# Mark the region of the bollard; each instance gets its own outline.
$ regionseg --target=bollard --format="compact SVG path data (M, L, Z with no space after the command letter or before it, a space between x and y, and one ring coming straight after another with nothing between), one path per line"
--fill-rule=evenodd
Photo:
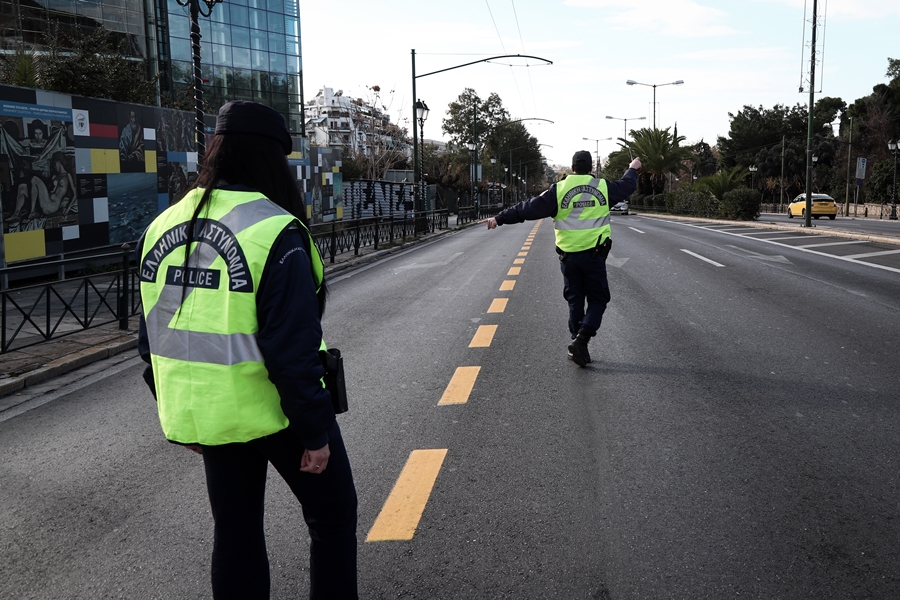
M130 245L126 243L121 246L123 252L121 278L121 285L118 305L119 319L119 330L128 330L129 310L129 291L130 285L129 281L130 277L130 253L131 249Z

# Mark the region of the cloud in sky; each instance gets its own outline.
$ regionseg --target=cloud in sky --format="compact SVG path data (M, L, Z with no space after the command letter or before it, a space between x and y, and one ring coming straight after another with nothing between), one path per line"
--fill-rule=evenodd
M603 22L616 26L637 30L648 30L671 36L684 38L726 36L737 32L726 23L728 15L724 11L689 0L566 0L565 5L572 7L591 9L613 9L614 13L609 15Z

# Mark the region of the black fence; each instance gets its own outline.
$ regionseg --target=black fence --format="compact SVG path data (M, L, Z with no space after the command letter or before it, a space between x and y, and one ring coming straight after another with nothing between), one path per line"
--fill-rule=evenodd
M0 269L0 278L4 283L0 296L0 354L24 348L91 328L118 322L120 329L128 330L130 317L136 317L141 309L138 273L134 258L133 244L125 244L119 251L53 260L43 259L39 262ZM376 250L422 235L449 228L449 213L443 210L416 213L407 217L370 218L336 222L311 227L311 233L323 260L334 264L337 256L350 252L358 256L361 249L371 247ZM7 280L19 283L37 278L50 279L54 280L5 289ZM76 270L95 272L75 277L68 276Z
M133 263L133 249L127 244L120 252L97 255L92 258L103 272L19 287L0 291L0 354L34 345L90 328L117 322L120 329L128 329L129 317L137 315L140 309L137 270ZM40 266L59 269L62 274L66 267L83 264L86 259L81 257L42 262ZM22 270L36 267L27 265L3 269L3 275L21 275Z
M359 255L361 248L371 247L375 250L392 246L396 243L415 236L448 228L449 215L447 210L413 213L407 217L403 215L384 217L375 217L336 221L331 223L312 226L310 230L320 254L325 261L333 263L338 255L352 251L355 255Z

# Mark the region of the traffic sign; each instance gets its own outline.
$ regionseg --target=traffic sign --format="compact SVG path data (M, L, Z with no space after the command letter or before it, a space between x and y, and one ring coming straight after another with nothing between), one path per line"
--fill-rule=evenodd
M857 185L860 186L862 185L863 181L862 179L857 179Z
M863 157L858 157L857 161L856 178L860 180L865 179L865 173L866 169L867 159Z

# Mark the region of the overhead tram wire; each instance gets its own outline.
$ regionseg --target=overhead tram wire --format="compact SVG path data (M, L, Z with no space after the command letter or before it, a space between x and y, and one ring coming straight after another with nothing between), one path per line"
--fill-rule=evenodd
M513 9L516 25L520 40L520 44L522 48L523 54L525 51L524 41L522 37L520 25L518 19L517 13L515 5L515 0L510 0ZM527 71L532 95L532 101L533 107L535 112L537 112L533 82L530 76L530 71ZM520 94L520 98L522 101L524 107L524 99L521 99L521 91Z

